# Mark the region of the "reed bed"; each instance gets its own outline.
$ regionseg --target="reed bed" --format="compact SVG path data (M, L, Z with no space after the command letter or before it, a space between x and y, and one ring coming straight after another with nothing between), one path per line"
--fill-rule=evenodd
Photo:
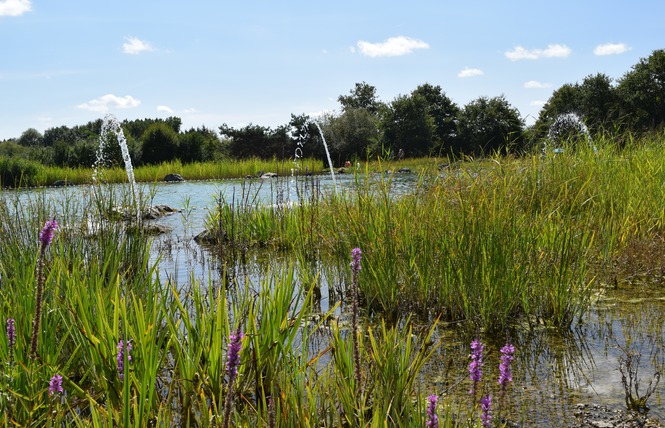
M236 178L251 176L255 177L266 172L273 172L283 176L307 172L316 174L324 171L323 162L312 159L300 159L296 164L291 160L265 160L254 158L245 160L225 160L213 162L183 164L179 161L168 162L157 165L145 165L134 168L135 181L148 183L163 181L167 174L180 174L185 180L210 180ZM89 184L93 182L94 169L87 167L78 168L45 166L35 162L0 158L0 187L33 187L50 186L57 182L62 181L75 185ZM108 183L122 183L127 182L127 174L124 166L116 166L100 169L99 180Z
M659 140L623 151L603 141L595 147L517 159L501 157L439 169L434 166L421 169L412 193L396 193L396 174L364 172L350 191L327 193L318 188L315 177L301 179L302 203L258 206L252 198L251 187L233 203L220 202L208 221L220 248L242 254L252 247L282 250L293 255L291 264L276 266L256 282L243 275L221 275L221 283L176 284L162 281L149 257L151 239L135 227L107 218L108 208L128 195L108 196L99 191L73 201L52 201L6 193L0 200L0 294L3 323L11 320L12 330L0 335L0 415L5 426L287 426L424 426L436 416L439 427L480 426L486 422L487 396L474 398L468 407L434 397L423 379L423 369L444 344L438 331L450 323L467 327L471 337L507 335L514 328L536 329L545 324L564 331L580 320L598 290L595 276L625 244L662 234L665 150ZM320 265L339 266L339 294L324 313L318 307ZM51 244L46 249L38 231L56 215L59 224ZM361 317L358 324L348 322L348 296L356 288ZM362 265L349 269L350 256L355 248L362 248ZM31 331L39 318L37 353L30 355ZM35 288L41 281L43 310L35 305ZM484 392L499 393L496 380L483 384ZM522 417L505 413L492 426ZM450 379L476 391L476 381ZM380 171L395 169L388 163Z

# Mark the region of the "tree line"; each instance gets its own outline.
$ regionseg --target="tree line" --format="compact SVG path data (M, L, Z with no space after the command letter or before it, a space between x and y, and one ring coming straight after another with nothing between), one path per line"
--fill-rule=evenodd
M433 156L479 156L496 153L520 153L541 145L558 116L573 113L582 120L592 136L602 134L622 138L662 129L665 123L665 50L661 49L642 59L616 81L602 73L586 76L581 83L568 83L555 90L540 112L534 125L527 127L519 112L504 96L480 97L461 107L451 100L440 86L427 83L420 85L409 94L399 95L389 102L378 100L376 88L366 82L356 83L348 94L339 96L340 111L328 113L314 119L304 114L292 114L289 123L273 128L252 124L239 128L223 124L216 130L203 127L183 131L181 118L126 120L121 123L134 165L155 164L176 159L186 163L257 157L265 159L292 159L298 148L308 157L326 158L321 139L325 138L335 164L379 156L386 158L405 155L410 157ZM100 119L80 126L48 128L43 134L34 129L28 129L18 138L0 142L0 157L30 159L47 165L66 166L91 166L95 163L102 123ZM111 163L121 164L122 158L118 144L107 144L105 158Z

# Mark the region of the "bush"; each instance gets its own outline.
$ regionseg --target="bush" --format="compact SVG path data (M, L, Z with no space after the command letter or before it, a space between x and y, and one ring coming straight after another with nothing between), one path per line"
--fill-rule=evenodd
M39 163L23 159L13 158L4 158L0 158L0 187L7 187L32 186L37 185L37 177L42 167Z

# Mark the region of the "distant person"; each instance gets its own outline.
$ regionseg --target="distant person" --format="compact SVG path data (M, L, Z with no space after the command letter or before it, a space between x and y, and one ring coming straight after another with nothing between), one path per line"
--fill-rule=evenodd
M398 160L403 160L405 155L404 150L400 148L398 152Z
M350 168L352 166L351 162L347 160L344 165L345 168Z

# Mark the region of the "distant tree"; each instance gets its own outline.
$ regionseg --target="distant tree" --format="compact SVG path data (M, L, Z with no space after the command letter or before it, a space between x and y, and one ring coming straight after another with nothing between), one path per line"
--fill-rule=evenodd
M522 148L524 123L517 109L511 106L503 95L494 98L481 97L465 105L460 114L459 128L464 153L479 155L486 155L498 152L513 152Z
M337 165L343 165L347 160L360 159L366 158L369 149L377 145L380 136L378 119L366 109L356 109L348 108L340 116L331 116L323 128L325 133L325 137L331 151L331 156Z
M23 132L17 141L19 145L26 147L33 147L42 146L44 142L44 137L40 132L33 128L29 128L29 129Z
M375 87L364 82L360 83L356 83L354 89L350 91L350 95L341 95L338 97L338 101L341 105L343 111L350 109L367 109L371 114L375 115L379 112L381 103L378 101Z
M264 159L269 159L273 157L284 159L292 156L287 149L291 147L291 142L287 127L280 127L275 130L266 127L250 124L241 129L235 129L224 123L220 128L220 133L224 139L224 143L230 156L237 159L244 159L254 157L258 157Z
M632 130L639 132L651 130L661 126L665 123L665 50L661 49L653 51L649 57L640 61L618 81L617 90L621 105L621 119L627 122Z
M183 163L201 162L214 160L220 143L219 139L213 130L203 127L195 129L193 128L180 135L179 154L178 156Z
M156 122L149 126L144 133L141 139L142 143L142 154L141 158L143 163L150 164L158 164L164 162L171 161L175 159L178 153L178 148L179 144L178 135L173 128L162 122Z
M317 124L324 129L325 127L326 118L319 118L315 120L308 115L304 114L298 115L291 114L291 119L289 123L290 128L291 144L286 149L285 158L305 157L323 159L324 153L322 138L318 129Z
M419 86L412 92L412 95L421 95L425 100L427 104L427 112L432 118L436 127L434 141L432 145L432 151L436 153L450 153L456 151L458 136L457 122L460 109L445 93L440 86L434 86L427 83Z
M579 108L587 127L593 135L602 131L610 132L617 121L620 106L617 92L610 77L602 73L597 73L599 74L586 76L579 88Z
M417 157L429 155L432 149L437 130L435 120L429 113L429 104L426 98L417 92L407 96L400 95L392 101L382 115L382 122L384 150L389 150L393 155L402 150L409 156Z
M0 156L9 158L16 157L26 157L27 152L29 149L19 144L15 141L11 140L6 140L0 143Z
M76 143L77 137L76 133L72 131L69 127L63 125L58 127L52 128L45 130L43 140L43 146L47 147L51 147L58 141L63 141L72 144Z
M581 109L582 105L581 96L579 85L575 84L566 83L553 92L553 93L540 111L539 116L534 126L534 140L541 140L546 138L550 127L558 117L566 114L573 113L577 115L581 115Z
M122 126L127 137L132 136L135 140L140 140L150 126L159 123L165 124L177 134L181 132L182 120L178 117L171 116L165 119L160 118L152 119L147 119L125 120L122 122Z

